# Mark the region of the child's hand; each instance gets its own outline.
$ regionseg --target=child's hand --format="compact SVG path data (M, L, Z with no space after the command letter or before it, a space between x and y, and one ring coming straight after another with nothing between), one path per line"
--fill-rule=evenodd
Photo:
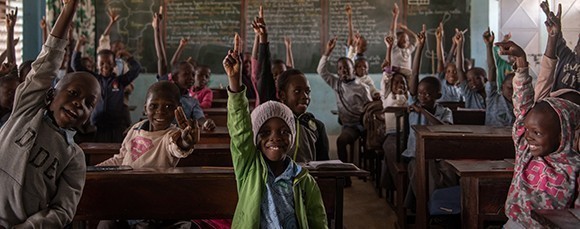
M443 38L444 34L444 29L443 22L440 22L436 30L436 38L440 40Z
M392 11L393 16L398 16L399 14L399 8L397 4L398 3L395 3Z
M492 46L495 38L494 32L489 30L491 29L488 27L488 29L484 32L482 36L483 36L484 43L488 46Z
M325 55L327 56L331 56L330 55L335 47L336 45L337 37L335 37L331 39L327 42Z
M502 41L505 42L509 41L510 40L512 35L511 36L511 32L507 34L503 36L503 37Z
M510 55L516 57L516 67L519 68L527 67L528 65L525 51L522 48L512 41L509 41L505 42L499 42L495 43L495 45L500 47L500 54L503 55Z
M387 35L386 37L385 35L384 41L386 46L389 47L393 47L394 41L394 37L391 35Z
M159 24L161 20L161 15L157 13L155 13L153 14L152 23L152 27L155 29L159 28Z
M545 22L549 36L557 36L561 31L561 14L562 10L561 8L561 4L559 4L558 7L558 11L556 15L552 12L549 13Z
M117 53L117 58L119 58L128 59L132 57L132 54L130 53L126 50L119 50Z
M422 29L417 35L417 41L419 44L420 45L424 45L426 40L426 25L424 24L422 25Z
M184 112L182 107L178 107L174 112L180 131L174 133L172 138L177 144L180 148L188 150L194 147L192 146L199 141L200 137L200 130L196 120L187 120Z
M545 14L548 19L550 12L548 1L542 1L540 5L540 7Z
M3 75L7 74L11 72L15 66L15 64L13 63L4 63L0 65L0 74Z
M421 113L423 112L423 108L419 105L416 103L413 104L408 107L408 111L410 112L414 112Z
M241 75L242 65L240 55L240 46L241 40L238 34L236 32L234 39L234 49L228 51L228 53L224 59L222 63L225 71L228 76L230 85L230 89L234 92L239 92L242 90L241 85L240 78L241 80Z
M119 20L120 16L116 11L112 9L108 9L108 12L107 13L111 24L117 22Z
M380 99L380 93L379 92L375 92L372 96L373 101L379 101Z
M346 4L345 9L347 15L352 15L352 8L350 4Z
M11 10L6 16L6 25L8 29L13 29L15 25L17 20L18 8L14 9L16 10Z
M210 131L214 130L216 126L215 122L211 119L205 119L207 120L203 123L202 128L202 129L206 131Z
M181 37L180 44L178 45L182 46L186 46L188 44L188 40L190 39L184 37L182 39Z
M456 33L453 38L453 42L456 46L457 45L463 44L464 38L463 32L456 28L456 30L455 28Z
M47 26L46 18L47 17L43 16L40 22L40 27L43 31L44 30L48 27Z
M398 23L397 26L398 29L404 30L408 30L408 27L405 25L401 23Z
M77 44L78 42L78 45L83 46L87 43L87 41L86 36L82 35L78 38Z
M286 47L291 47L292 44L291 37L287 36L284 36L284 43Z

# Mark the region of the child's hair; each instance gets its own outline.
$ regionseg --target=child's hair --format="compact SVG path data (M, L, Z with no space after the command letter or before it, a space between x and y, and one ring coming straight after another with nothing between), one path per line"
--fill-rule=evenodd
M159 81L150 86L147 92L146 96L146 100L150 98L151 94L156 93L163 93L170 96L177 104L179 104L181 95L180 90L177 85L168 81Z
M186 61L180 61L174 68L172 74L172 80L175 81L176 81L179 74L180 67L184 66L188 66L192 68L192 74L196 74L195 73L196 70L192 64ZM201 65L197 67L201 67Z
M98 51L97 55L100 56L109 56L109 55L114 57L115 55L116 54L112 51L108 49L102 49Z
M283 60L279 59L275 59L272 61L272 65L279 65L277 64L285 65L285 62Z
M474 67L470 69L465 73L467 74L471 73L472 74L475 76L479 76L485 79L486 74L487 75L486 71L482 68L478 67Z
M441 92L441 84L438 78L431 76L427 76L420 80L419 84L420 84L424 83L428 85L434 89L438 92Z
M354 62L355 65L360 62L364 62L363 61L368 63L367 59L366 58L361 56L362 57L358 57Z
M20 64L18 72L19 72L20 81L23 82L26 76L30 71L32 66L33 60L29 60L22 62L21 65Z
M288 83L290 80L292 76L299 75L304 75L304 73L297 69L290 69L283 72L278 76L277 83L276 88L277 86L277 91L284 91L288 85Z
M337 63L341 62L342 61L346 61L352 65L354 68L354 64L353 60L347 57L343 57L345 56L338 58Z

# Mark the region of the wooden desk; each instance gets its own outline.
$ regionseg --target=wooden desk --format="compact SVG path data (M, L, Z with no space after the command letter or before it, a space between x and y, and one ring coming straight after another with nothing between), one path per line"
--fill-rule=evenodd
M228 98L227 89L225 88L211 88L213 94L213 98L216 99L226 99Z
M216 108L212 107L212 108L203 109L203 111L206 116L206 118L212 119L218 127L226 127L227 125L227 108Z
M504 206L512 179L514 166L513 164L502 160L498 161L480 160L447 160L446 162L451 165L456 173L460 176L461 194L461 205L462 228L484 228L484 222L489 220L496 221L506 221L507 219L504 213Z
M531 210L531 217L542 225L548 228L574 229L575 229L580 227L580 209L562 209L558 210Z
M233 217L237 201L237 189L233 168L178 167L166 169L143 169L128 171L94 172L87 172L84 190L74 220L125 219L205 219L218 218L225 219ZM320 188L329 221L334 220L337 228L342 228L343 200L343 189L346 176L368 176L368 172L361 170L355 171L312 171L311 174L315 177Z
M187 157L180 160L177 166L181 167L194 166L233 166L229 144L197 144L193 153ZM79 146L84 150L87 165L95 165L109 158L118 153L121 146L121 143L81 143Z
M485 125L485 114L486 116L485 110L467 109L454 109L456 110L452 110L453 116L453 121L455 125Z
M227 108L227 97L225 98L220 98L216 99L214 98L212 102L212 108ZM250 109L253 109L255 105L256 101L255 99L248 99L249 103Z
M428 199L427 194L427 159L469 159L492 160L502 160L506 158L515 158L515 153L511 133L511 128L500 127L457 125L439 125L435 126L413 126L416 133L416 139L417 143L416 148L416 188L417 205L416 210L417 215L416 219L418 228L427 228L428 217L427 206Z
M214 130L210 131L206 131L202 130L201 133L199 144L229 144L231 139L229 135L228 128L225 126L217 126Z

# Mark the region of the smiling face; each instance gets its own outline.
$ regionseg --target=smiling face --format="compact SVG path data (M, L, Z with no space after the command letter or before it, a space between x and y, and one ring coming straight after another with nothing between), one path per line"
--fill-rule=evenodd
M206 87L209 82L209 79L211 75L211 71L209 67L205 66L201 66L199 67L198 67L195 73L195 87L199 88L203 88Z
M99 74L105 77L109 77L112 74L115 63L114 56L110 54L99 54L98 57L98 68Z
M391 85L391 91L395 94L406 94L407 92L407 85L405 80L405 76L404 76L400 74L395 74L393 77Z
M438 83L438 80L433 77L429 78L428 79L427 77L420 81L420 82L417 89L417 99L419 103L420 106L424 108L430 109L434 108L435 101L441 97L440 89L435 85L433 84Z
M270 161L281 161L290 148L291 131L287 124L280 118L274 117L266 121L260 128L257 135L258 138L259 148L265 157Z
M81 72L77 72L66 75L57 85L54 96L50 104L49 109L51 111L55 121L58 126L66 129L80 126L87 121L100 96L100 86L96 79L87 73Z
M357 61L355 63L355 72L356 76L361 77L368 75L368 70L369 66L367 61L364 59L357 59Z
M150 92L148 97L144 108L148 119L150 124L150 131L154 131L165 130L170 126L173 121L175 116L174 113L175 109L179 106L179 101L175 99L175 96L170 93L163 91L158 90Z
M445 75L446 82L451 85L455 85L456 84L458 80L457 73L457 69L455 64L454 64L451 63L446 66Z
M408 48L410 45L409 37L408 34L403 32L403 33L398 34L397 41L397 46L400 48Z
M280 92L280 100L286 105L290 108L295 115L299 115L305 113L309 105L310 101L310 93L311 91L309 83L304 74L290 75L286 88Z
M190 64L186 62L181 62L183 63L180 63L178 71L175 78L174 77L174 81L178 87L182 90L187 90L193 86L195 81L194 74L193 66Z
M6 110L12 110L15 92L19 84L19 80L17 77L5 76L4 77L4 78L0 84L0 108Z
M525 138L528 142L530 153L534 156L546 156L557 150L560 144L560 140L561 130L559 117L547 102L540 102L533 107L524 120L525 134Z
M349 81L354 79L354 70L352 61L351 61L347 58L341 58L340 60L339 58L337 65L338 71L338 75L341 80L345 81Z
M473 68L466 72L467 78L468 88L474 91L480 91L484 90L485 72L483 69L477 68Z

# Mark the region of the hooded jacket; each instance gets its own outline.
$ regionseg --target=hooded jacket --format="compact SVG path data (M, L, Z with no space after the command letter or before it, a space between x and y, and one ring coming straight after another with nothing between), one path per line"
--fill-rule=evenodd
M516 222L526 228L542 228L540 224L531 218L531 210L538 209L555 209L580 208L580 201L578 197L579 190L580 154L573 147L575 134L579 132L580 114L580 107L572 102L557 98L547 98L540 100L548 103L558 115L561 127L560 145L556 151L546 156L540 157L535 157L530 153L529 144L525 137L525 128L523 124L526 115L534 107L534 92L532 84L532 78L528 73L528 68L518 68L513 81L514 91L513 102L516 119L512 133L515 146L516 155L514 174L505 205L506 214L510 220Z
M235 175L237 183L238 201L232 224L232 228L260 228L260 209L261 199L265 190L268 169L261 152L257 148L254 142L254 137L248 104L244 91L237 93L228 92L228 119L227 123L231 140L230 144ZM326 228L328 227L326 214L319 189L314 178L309 174L307 170L303 169L294 179L293 183L295 210L297 221L300 228Z

